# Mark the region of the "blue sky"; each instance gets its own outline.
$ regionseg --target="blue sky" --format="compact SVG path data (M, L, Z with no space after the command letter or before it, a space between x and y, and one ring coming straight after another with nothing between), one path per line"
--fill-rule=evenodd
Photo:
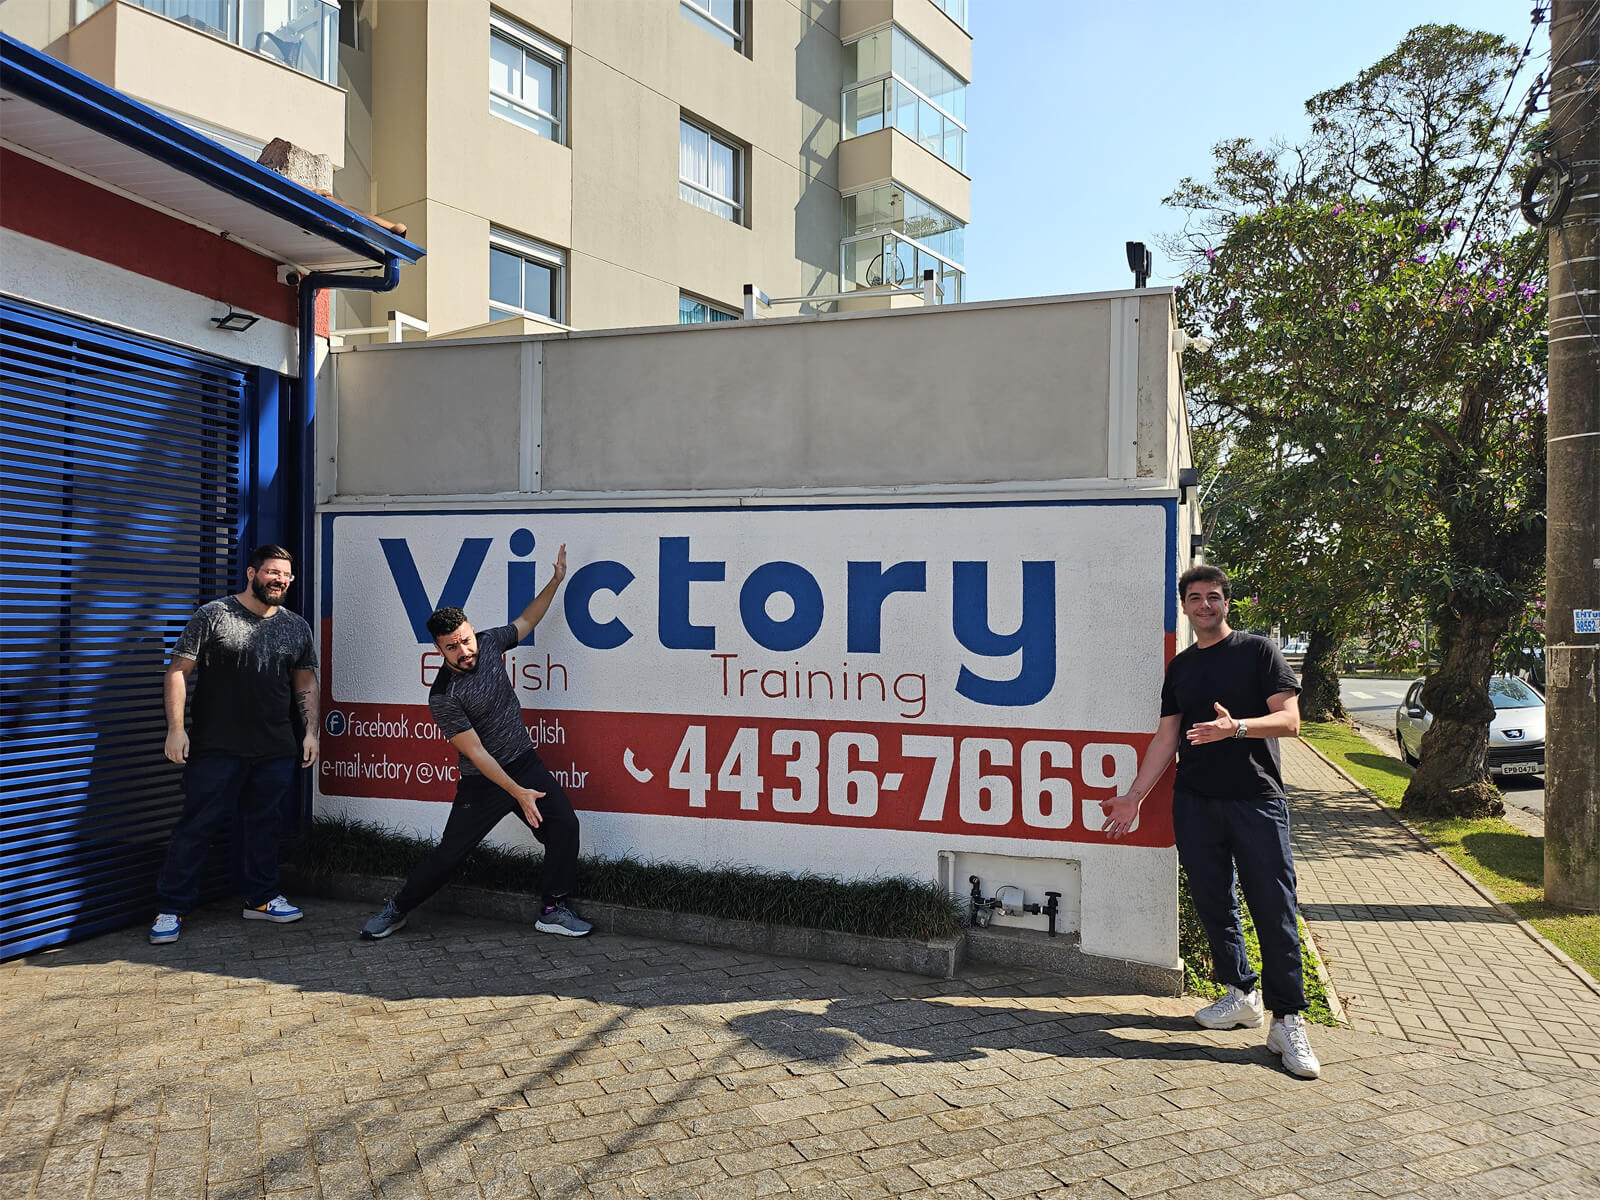
M1308 131L1303 102L1313 94L1346 81L1391 50L1415 24L1449 22L1500 33L1522 47L1530 32L1532 0L1348 0L1333 6L1285 0L1144 0L1121 4L1077 0L970 0L975 80L968 94L968 167L973 178L971 223L966 235L967 300L1094 291L1132 286L1123 243L1145 240L1156 255L1153 285L1176 282L1155 243L1157 235L1181 229L1181 214L1160 204L1183 176L1209 174L1210 146L1230 136L1295 139ZM1534 38L1533 55L1549 51L1547 23ZM1520 83L1509 106L1523 96Z

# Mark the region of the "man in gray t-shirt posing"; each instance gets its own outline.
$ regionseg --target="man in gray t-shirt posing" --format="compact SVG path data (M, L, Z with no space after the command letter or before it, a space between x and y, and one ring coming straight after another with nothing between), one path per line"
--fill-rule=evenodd
M183 919L197 901L203 864L211 842L232 823L236 883L244 898L243 918L283 923L298 921L304 914L278 892L278 849L281 807L298 767L314 764L318 749L318 701L313 634L304 618L281 606L294 575L290 552L269 544L251 554L245 591L206 604L191 617L175 646L164 682L167 759L183 766L184 809L172 833L157 885L159 911L150 929L149 940L156 945L178 941ZM185 706L192 686L189 728L185 728Z
M458 607L441 608L426 622L445 661L430 690L429 705L435 722L459 753L460 781L440 843L411 873L405 884L362 929L363 939L387 938L405 924L409 913L446 883L467 856L504 817L516 813L544 846L543 909L534 926L542 932L574 937L586 936L593 927L574 913L566 901L576 879L580 827L570 802L535 750L518 699L503 666L502 655L525 639L546 613L566 572L565 545L559 549L551 579L513 623L479 633Z

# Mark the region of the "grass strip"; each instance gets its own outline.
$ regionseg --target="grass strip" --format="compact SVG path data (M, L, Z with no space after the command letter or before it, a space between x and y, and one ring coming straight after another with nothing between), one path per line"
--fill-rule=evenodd
M812 874L767 873L744 867L705 868L632 859L581 858L579 864L577 895L601 903L860 935L924 941L953 938L966 926L966 903L945 894L936 883L892 876L843 881ZM309 874L351 874L405 877L433 846L433 841L399 834L365 822L319 816L296 845L291 861ZM539 894L543 856L535 852L480 846L467 858L455 883L522 894Z
M1524 833L1503 819L1418 818L1407 815L1406 820L1437 848L1593 976L1600 980L1600 914L1576 913L1547 904L1544 889L1544 838ZM1398 759L1386 755L1347 725L1329 723L1305 723L1301 735L1387 806L1396 810L1414 771Z

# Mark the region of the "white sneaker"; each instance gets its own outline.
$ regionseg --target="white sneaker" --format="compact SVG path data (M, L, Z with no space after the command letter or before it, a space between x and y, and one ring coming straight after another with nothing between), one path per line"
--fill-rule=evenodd
M1298 1012L1273 1021L1266 1041L1267 1049L1280 1055L1284 1068L1295 1076L1306 1079L1314 1079L1320 1077L1320 1064L1311 1047L1307 1033L1304 1017Z
M1201 1026L1214 1030L1226 1030L1238 1027L1259 1028L1265 1017L1259 990L1246 993L1228 984L1224 995L1214 1003L1201 1009L1194 1016Z

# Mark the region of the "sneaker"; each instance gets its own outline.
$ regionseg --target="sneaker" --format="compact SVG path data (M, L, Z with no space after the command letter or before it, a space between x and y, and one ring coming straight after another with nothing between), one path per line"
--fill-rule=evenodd
M277 895L261 906L246 906L241 913L244 919L272 921L278 923L287 923L299 921L304 915L301 909L292 905L283 895Z
M365 940L376 940L384 938L404 927L407 922L407 914L399 910L392 899L386 899L380 912L366 923L361 930L361 938Z
M563 902L559 902L552 908L545 910L535 923L535 928L542 932L551 933L569 937L584 937L592 932L592 924L580 918Z
M180 938L182 917L172 913L160 913L155 918L149 930L149 943L154 944L163 944L175 942Z
M1290 1073L1303 1079L1314 1079L1320 1077L1320 1064L1311 1047L1307 1033L1304 1017L1298 1012L1273 1021L1265 1044L1269 1050L1280 1055L1283 1066Z
M1238 1027L1259 1028L1265 1017L1259 990L1246 993L1229 984L1223 996L1214 1003L1199 1010L1195 1015L1197 1022L1205 1028L1215 1030L1226 1030Z

